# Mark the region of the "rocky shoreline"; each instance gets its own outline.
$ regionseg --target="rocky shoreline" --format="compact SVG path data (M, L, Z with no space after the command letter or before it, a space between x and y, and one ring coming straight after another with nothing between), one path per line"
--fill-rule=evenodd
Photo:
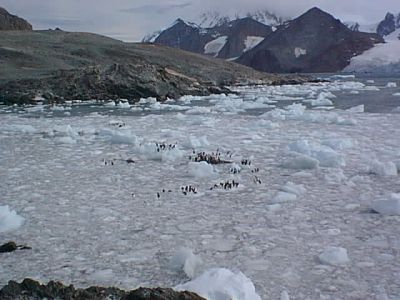
M84 300L88 299L99 300L107 299L122 300L205 300L205 299L192 292L185 291L181 292L175 291L169 288L140 288L130 291L126 291L113 287L107 288L95 286L84 289L76 288L72 285L67 286L60 282L52 281L45 285L31 279L27 278L20 283L13 281L10 282L0 290L0 299L5 300L31 300L52 299L75 300Z
M0 54L2 58L2 67L0 71L0 102L9 105L30 103L38 99L50 102L61 103L68 100L107 100L126 99L133 103L141 98L153 97L160 101L185 95L204 95L230 93L228 86L238 85L275 84L300 84L311 80L311 76L269 74L256 71L247 67L220 59L211 58L163 46L146 44L126 43L95 34L66 32L59 30L50 30L46 31L0 31Z

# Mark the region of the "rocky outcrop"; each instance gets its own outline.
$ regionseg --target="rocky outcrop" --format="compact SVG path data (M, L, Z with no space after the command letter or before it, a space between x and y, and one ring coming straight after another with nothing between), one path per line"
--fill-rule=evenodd
M99 35L84 33L75 33L51 30L53 31L24 32L20 31L0 31L0 54L2 61L0 72L0 102L9 104L29 102L37 96L42 97L49 101L98 99L102 100L122 98L134 101L144 97L155 97L160 100L170 97L175 98L185 94L200 95L229 92L225 86L239 84L270 84L280 81L285 81L287 77L257 72L250 68L226 61L158 45L125 43ZM298 82L303 82L309 79L297 76Z
M377 34L383 37L388 35L392 33L397 29L400 28L400 14L396 16L391 13L387 13L384 20L379 23L377 29Z
M124 291L116 288L90 287L86 289L76 289L73 285L66 286L59 282L50 281L47 285L43 285L38 282L31 279L24 279L21 284L14 281L11 281L0 290L0 299L7 300L13 300L17 299L22 300L62 299L67 300L85 300L89 299L96 300L110 299L133 300L206 300L196 294L186 291L182 292L178 292L167 288L141 288L131 291Z
M335 72L340 71L349 64L351 58L371 48L377 43L383 42L382 38L375 34L356 32L349 29L338 20L327 13L317 8L313 8L296 19L287 23L279 28L253 49L241 56L236 62L249 66L257 70L268 72L290 73L305 72Z
M161 32L156 39L155 37L154 43L171 47L177 48L195 53L204 54L226 59L238 57L245 51L255 46L254 39L259 42L269 35L272 31L271 27L256 21L249 17L238 19L233 21L222 23L217 26L209 28L203 28L193 23L186 22L179 18L171 27Z
M25 20L9 13L4 8L0 7L0 30L32 30L32 25L30 24Z

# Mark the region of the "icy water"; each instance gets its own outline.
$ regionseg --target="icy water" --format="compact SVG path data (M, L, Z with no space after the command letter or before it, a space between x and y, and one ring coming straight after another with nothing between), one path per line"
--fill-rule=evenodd
M213 299L257 299L255 292L263 299L280 299L282 291L286 291L291 299L400 299L400 226L399 207L394 215L371 213L371 207L399 197L400 141L400 82L392 78L336 78L333 82L298 86L237 88L238 96L187 97L161 105L148 98L133 107L109 103L73 104L60 107L0 107L0 218L0 243L12 240L31 246L32 250L0 255L0 287L12 279L19 280L30 277L43 281L54 279L80 286L97 285L113 285L130 289L140 286L175 286L187 282L212 268L226 268L241 276L234 286L214 294ZM340 263L322 261L319 256L329 246L346 248L349 260L339 256ZM219 153L226 164L212 165L190 161L199 151ZM240 186L225 189L219 184L233 181ZM170 261L174 256L181 263L183 268L173 268ZM196 192L185 192L186 185L194 187Z

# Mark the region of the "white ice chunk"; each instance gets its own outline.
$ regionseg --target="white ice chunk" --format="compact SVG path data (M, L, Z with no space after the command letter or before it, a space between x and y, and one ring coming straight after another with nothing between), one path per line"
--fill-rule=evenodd
M290 158L282 163L282 167L289 169L299 170L303 170L312 169L318 168L319 164L318 160L306 155L299 154L294 157Z
M115 107L116 105L117 104L113 101L108 101L110 102L107 102L103 105L106 107Z
M297 195L298 197L306 192L304 185L300 184L299 185L295 184L292 182L287 182L284 186L280 188L281 191Z
M199 137L190 136L189 139L188 146L192 148L197 148L207 146L209 145L209 143L207 139L207 136L203 136Z
M14 210L11 210L9 206L5 205L6 206L0 206L0 233L1 233L17 229L22 226L24 222L24 218L18 215L17 214Z
M376 201L372 203L371 208L375 211L383 215L391 216L394 215L400 215L400 194L392 194L389 198L388 200Z
M357 105L359 106L352 107L346 110L353 113L363 113L365 110L365 106L363 105Z
M353 143L352 139L348 138L326 138L328 139L323 139L321 142L321 144L329 147L335 150L341 150L353 147Z
M370 164L369 168L369 172L375 174L379 176L397 176L398 173L396 164L393 162L381 162L375 159Z
M188 167L188 169L189 175L198 178L202 178L213 177L217 174L213 166L204 161L200 162L189 162Z
M290 300L290 299L289 295L287 291L282 291L281 294L280 300Z
M127 100L121 99L117 106L118 108L123 109L129 109L131 107L128 101Z
M177 251L173 257L171 258L170 265L174 270L183 270L188 277L192 279L196 276L198 270L202 263L202 261L200 257L194 254L192 249L186 248L181 248L181 249Z
M294 201L297 199L297 195L296 194L282 191L278 191L274 197L273 196L272 203L275 204L290 202Z
M236 273L236 274L229 270L224 268L214 268L205 272L200 276L193 280L184 284L179 285L174 288L175 290L182 291L186 290L197 293L199 295L209 300L261 300L261 297L256 293L254 284L241 272Z
M39 131L32 126L30 125L14 124L16 125L6 125L1 128L0 127L0 131L18 133L29 133L31 134L36 133Z
M139 104L153 104L157 102L157 99L153 97L150 97L146 98L141 98L138 103Z
M342 265L346 264L350 262L347 251L345 248L339 247L334 247L330 246L325 249L322 254L319 255L319 259L322 264L332 265L335 266Z
M395 82L388 82L386 86L386 87L391 88L396 88L397 87L397 83Z

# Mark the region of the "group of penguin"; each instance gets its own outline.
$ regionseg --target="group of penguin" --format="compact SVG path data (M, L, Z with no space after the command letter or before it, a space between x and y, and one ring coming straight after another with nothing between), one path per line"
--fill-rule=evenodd
M157 143L156 141L155 145L156 143L156 151L158 152L166 150L172 150L176 148L176 144Z

